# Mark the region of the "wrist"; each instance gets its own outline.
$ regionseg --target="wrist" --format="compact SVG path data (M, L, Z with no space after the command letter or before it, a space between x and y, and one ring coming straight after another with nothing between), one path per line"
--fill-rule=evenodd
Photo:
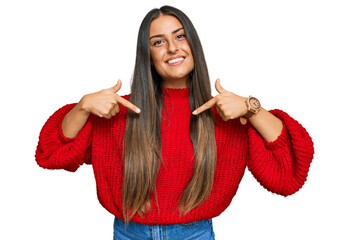
M250 96L245 101L245 105L247 110L244 115L241 116L240 119L241 124L245 125L247 123L247 119L251 119L252 118L256 116L254 115L257 115L261 108L261 105L258 99L254 97Z
M77 107L78 111L82 113L83 114L89 115L91 111L88 109L90 109L88 103L88 95L84 95L86 96L83 96L77 105Z
M242 105L241 110L242 108L240 117L242 117L248 113L248 108L246 104L246 101L249 99L245 97L242 97L242 102L241 107Z
M260 114L259 113L264 110L265 110L265 109L261 107L258 112L254 114L250 117L249 118L250 121L255 121L253 120L257 119Z

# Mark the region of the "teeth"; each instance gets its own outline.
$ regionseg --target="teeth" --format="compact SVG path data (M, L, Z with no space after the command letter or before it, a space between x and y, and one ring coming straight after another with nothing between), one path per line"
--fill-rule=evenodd
M173 59L167 62L170 64L178 62L184 60L184 58L182 57L174 59Z

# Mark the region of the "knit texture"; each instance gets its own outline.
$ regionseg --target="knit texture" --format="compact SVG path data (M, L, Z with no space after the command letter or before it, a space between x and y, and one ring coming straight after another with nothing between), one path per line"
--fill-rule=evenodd
M247 167L262 186L271 192L285 196L293 194L301 188L306 180L314 152L312 139L303 127L286 113L280 110L272 110L271 113L283 121L283 129L281 135L273 142L266 142L250 124L244 126L240 124L239 119L223 121L213 106L213 111L215 119L215 134L217 149L217 163L212 192L206 201L181 218L178 211L180 198L190 180L193 173L195 164L194 153L189 133L191 110L189 104L189 89L166 89L169 94L164 94L164 104L167 104L162 113L162 154L163 160L156 183L159 207L158 213L155 198L151 198L151 210L143 218L136 214L131 221L146 224L176 224L196 221L215 217L219 215L229 206ZM122 159L123 139L126 123L127 109L120 104L120 112L111 119L101 118L91 114L87 123L74 139L66 138L62 132L61 125L64 117L76 104L69 104L56 111L47 121L41 131L36 152L36 160L39 166L49 169L64 169L68 171L76 171L83 163L92 164L96 181L98 198L103 207L118 218L123 220L122 211L122 200L123 166ZM129 99L129 95L122 97Z

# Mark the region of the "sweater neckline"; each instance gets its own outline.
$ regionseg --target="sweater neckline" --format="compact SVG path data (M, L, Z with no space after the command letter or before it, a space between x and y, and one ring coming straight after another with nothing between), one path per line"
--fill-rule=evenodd
M189 96L189 88L162 88L163 90L164 95L176 98L188 98Z

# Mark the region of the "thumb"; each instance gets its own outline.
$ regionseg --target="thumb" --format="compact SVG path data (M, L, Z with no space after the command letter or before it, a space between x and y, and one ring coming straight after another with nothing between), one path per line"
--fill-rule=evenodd
M116 85L110 88L111 91L115 92L115 93L119 91L122 85L122 83L120 79L118 80Z
M220 84L220 78L217 78L215 83L215 87L217 91L217 92L221 94L222 93L226 92L228 91L224 89Z

